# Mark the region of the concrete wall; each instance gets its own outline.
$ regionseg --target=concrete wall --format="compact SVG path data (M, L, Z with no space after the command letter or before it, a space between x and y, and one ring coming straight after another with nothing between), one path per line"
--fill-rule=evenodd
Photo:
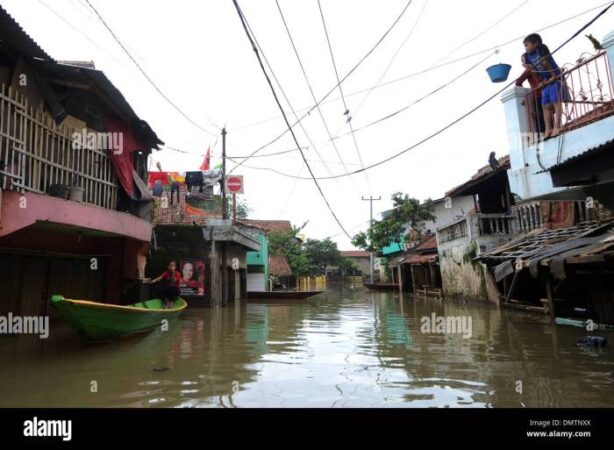
M498 303L498 291L494 282L488 273L485 265L471 260L478 255L479 242L465 238L440 244L439 249L440 266L444 296L449 297L460 297Z
M435 227L430 229L434 232L438 228L444 227L456 221L460 217L466 214L475 207L473 196L460 196L451 198L447 201L445 200L436 204L433 211L436 219Z
M443 243L438 234L438 251L444 296L469 298L479 300L487 300L495 303L499 302L499 292L493 279L484 264L472 260L481 253L496 247L510 240L512 235L488 235L480 236L479 232L478 215L470 215L465 218L468 222L467 229L467 236Z

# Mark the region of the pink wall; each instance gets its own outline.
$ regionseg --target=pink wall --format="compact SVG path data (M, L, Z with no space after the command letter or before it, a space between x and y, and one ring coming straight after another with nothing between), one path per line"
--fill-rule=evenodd
M131 238L140 241L149 242L151 237L152 225L148 222L132 215L95 206L62 199L43 194L28 193L22 194L12 191L3 191L1 195L0 224L0 237L7 235L38 222L48 222L101 231Z

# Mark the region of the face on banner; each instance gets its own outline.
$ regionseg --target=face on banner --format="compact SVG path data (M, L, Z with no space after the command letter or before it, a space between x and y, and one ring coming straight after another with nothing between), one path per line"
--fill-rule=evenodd
M181 260L180 265L181 279L179 285L180 295L204 295L205 269L205 265L203 260L195 259L184 259L186 260Z

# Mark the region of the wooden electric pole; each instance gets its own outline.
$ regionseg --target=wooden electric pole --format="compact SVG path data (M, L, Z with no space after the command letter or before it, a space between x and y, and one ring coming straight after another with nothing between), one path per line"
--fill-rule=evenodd
M371 226L373 223L373 202L375 201L379 201L381 200L381 196L377 198L373 198L373 195L366 199L363 195L362 200L365 201L369 201L370 203L370 221L369 225ZM372 284L374 283L373 268L374 264L373 257L373 252L370 252L370 283Z

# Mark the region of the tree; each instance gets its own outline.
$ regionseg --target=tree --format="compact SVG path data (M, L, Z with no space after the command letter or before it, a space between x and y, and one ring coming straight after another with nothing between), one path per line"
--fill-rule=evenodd
M307 225L306 221L302 226L298 227L294 226L289 230L285 231L272 231L268 233L269 249L269 253L274 256L284 256L293 272L294 276L307 276L311 273L312 269L310 262L302 251L302 244L298 236L301 230Z
M351 259L347 258L343 258L339 264L339 268L343 276L347 276L351 274L354 274L358 269L358 267L355 261Z
M323 240L308 239L303 246L303 251L305 255L310 263L312 271L310 275L315 276L324 274L327 266L338 266L342 259L341 255L336 243L327 238Z
M269 247L269 253L274 256L281 255L285 257L295 276L315 276L324 274L327 266L332 265L338 265L341 260L341 255L336 243L329 239L321 240L309 239L303 244L297 236L307 223L299 227L293 226L291 230L268 233Z
M413 232L414 236L408 235L404 237L406 242L408 239L422 241L422 233L421 226L423 222L435 220L435 216L432 213L433 201L429 199L422 203L417 199L409 197L409 195L398 192L392 195L393 207L391 212L383 219L379 221L373 221L366 232L362 232L353 237L352 244L355 246L371 252L376 252L389 245L400 240L405 231L409 228Z

